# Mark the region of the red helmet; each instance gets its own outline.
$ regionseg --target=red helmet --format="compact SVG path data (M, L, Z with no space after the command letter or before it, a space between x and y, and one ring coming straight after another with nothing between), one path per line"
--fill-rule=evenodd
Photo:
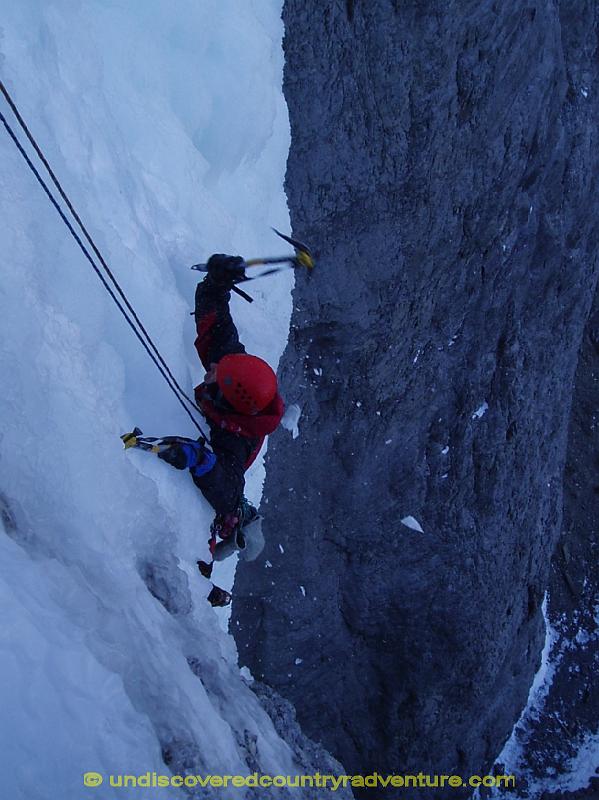
M277 392L277 379L275 373L265 361L258 357L246 354L230 354L223 357L217 364L216 373L217 384L225 398L236 411L245 414L254 414L264 409L273 399Z

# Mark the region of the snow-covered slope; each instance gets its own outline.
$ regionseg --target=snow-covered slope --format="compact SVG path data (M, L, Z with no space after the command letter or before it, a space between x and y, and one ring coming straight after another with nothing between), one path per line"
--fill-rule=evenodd
M597 629L591 635L581 626L575 638L568 638L560 628L565 628L565 616L552 626L548 614L549 598L546 594L543 604L543 613L546 625L546 637L540 666L530 690L527 704L497 760L500 771L518 776L518 796L534 799L541 798L563 796L585 789L592 795L591 781L596 778L599 761L599 731L586 729L582 724L574 735L557 711L552 711L547 702L556 675L567 652L578 652L577 656L584 665L582 654L590 642L598 638ZM536 729L547 715L557 720L562 736L562 750L557 749L549 738L540 754L535 741L531 741ZM489 795L495 800L502 800L502 792L496 788ZM595 623L599 629L599 606L593 608ZM571 670L578 674L581 670L581 666ZM474 798L478 800L479 795L475 793Z
M124 452L118 435L138 424L149 435L194 435L194 428L131 332L2 128L0 139L0 250L2 254L0 333L0 487L2 514L0 569L2 624L0 635L0 750L2 798L81 798L83 772L138 774L182 770L199 773L298 772L300 755L279 738L270 719L239 674L234 641L224 631L227 622L204 601L211 585L197 574L195 559L206 556L210 509L188 477L142 452ZM290 228L282 184L290 131L280 85L282 68L280 0L188 0L133 3L93 0L20 1L4 3L0 34L0 73L66 190L172 370L187 391L203 377L193 346L192 304L196 276L188 266L215 251L251 255L278 254L280 246L268 227ZM276 364L284 346L290 314L290 272L252 284L253 306L233 298L233 310L247 348ZM260 462L249 475L248 497L258 499L264 472ZM109 788L105 779L101 797L128 797L129 790ZM223 565L214 575L222 585L231 580ZM17 130L5 101L1 111Z

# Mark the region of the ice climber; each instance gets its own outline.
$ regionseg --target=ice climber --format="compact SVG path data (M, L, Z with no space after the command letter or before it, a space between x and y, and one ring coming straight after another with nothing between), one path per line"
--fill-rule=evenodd
M276 375L269 365L260 358L246 353L229 310L230 292L233 286L245 278L244 259L216 253L207 262L207 277L197 285L195 296L196 348L206 373L203 382L195 388L195 400L207 420L210 430L210 452L201 441L177 442L159 452L159 457L177 469L189 471L195 484L215 510L216 516L211 528L210 550L213 560L219 561L237 551L246 561L255 558L263 547L260 515L244 496L245 472L258 455L266 436L276 429L283 415L284 405L279 394ZM227 605L231 598L224 590L214 587L207 599L214 605ZM211 575L213 562L197 561L200 572L208 579Z

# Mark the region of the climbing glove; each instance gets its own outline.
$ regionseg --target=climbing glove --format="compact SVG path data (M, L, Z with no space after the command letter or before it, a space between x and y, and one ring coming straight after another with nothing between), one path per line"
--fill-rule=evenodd
M209 259L207 263L207 268L208 274L213 281L221 286L230 287L241 281L245 278L245 263L242 257L222 254L214 254Z

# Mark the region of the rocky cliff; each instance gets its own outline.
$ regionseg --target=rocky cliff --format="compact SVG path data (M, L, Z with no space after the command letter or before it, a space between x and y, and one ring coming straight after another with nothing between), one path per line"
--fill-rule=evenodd
M270 438L264 499L266 552L256 563L239 568L232 620L243 664L294 703L306 734L322 742L350 772L484 773L490 767L524 705L544 639L541 605L562 520L562 486L573 380L582 333L596 286L598 237L597 12L593 2L381 0L327 3L285 0L285 90L293 131L286 183L294 231L318 250L319 268L311 278L297 275L291 336L279 370L285 397L303 408L297 440L283 430ZM407 515L416 518L423 533L401 524Z

